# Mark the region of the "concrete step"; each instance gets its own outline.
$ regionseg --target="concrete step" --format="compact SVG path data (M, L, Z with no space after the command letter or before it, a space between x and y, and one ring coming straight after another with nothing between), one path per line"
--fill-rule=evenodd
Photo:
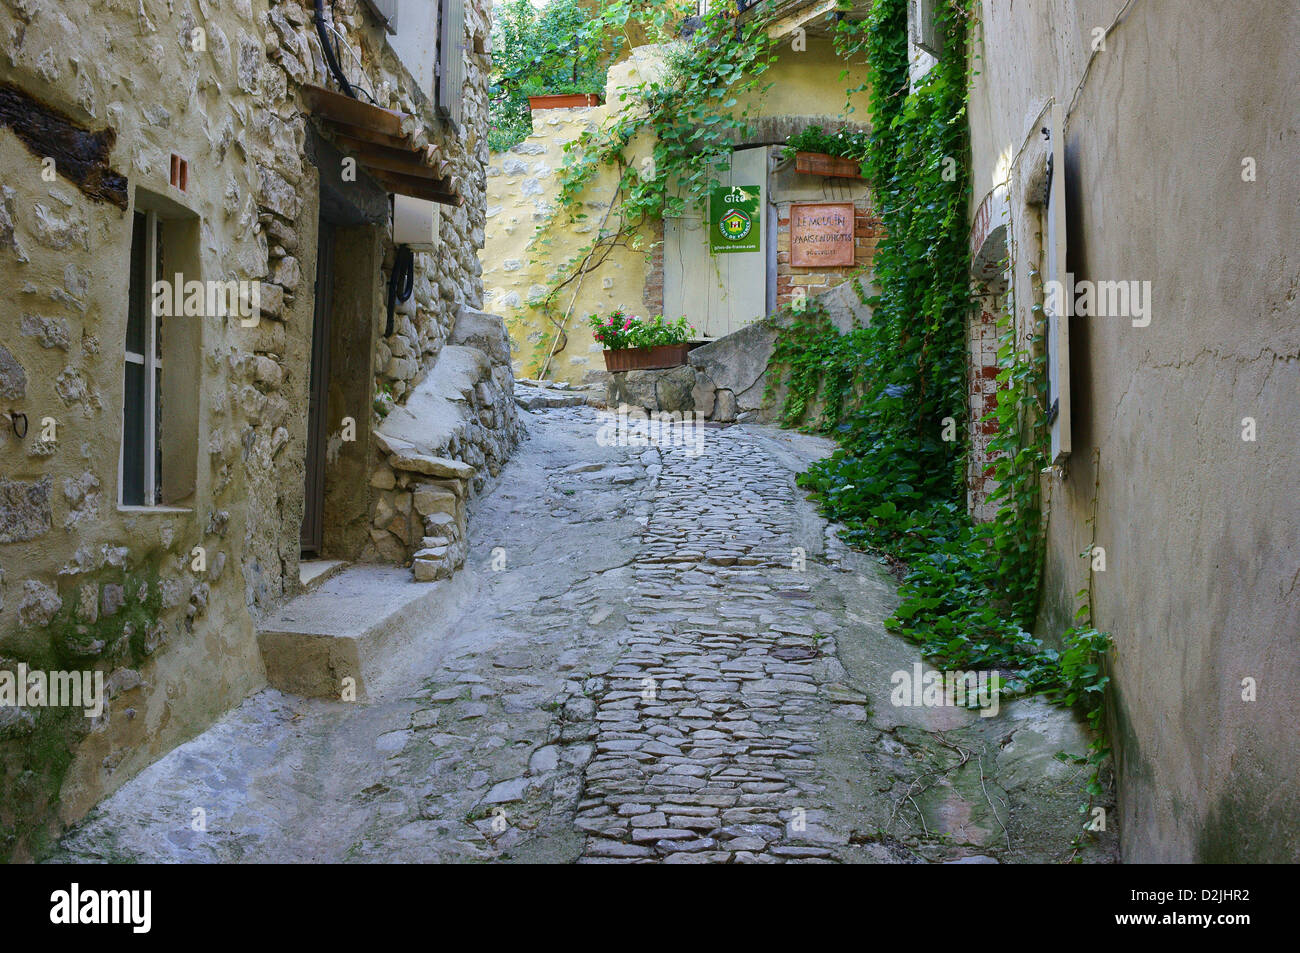
M395 657L421 633L429 631L450 594L447 585L414 582L408 569L383 566L352 566L335 570L310 590L287 602L277 614L268 618L258 627L258 640L270 684L281 691L309 697L343 699L346 678L355 679L356 701L368 701Z

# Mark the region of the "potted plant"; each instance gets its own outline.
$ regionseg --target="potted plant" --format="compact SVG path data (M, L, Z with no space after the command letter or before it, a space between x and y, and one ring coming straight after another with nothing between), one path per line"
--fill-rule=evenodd
M784 151L785 158L795 160L795 168L797 172L827 176L851 178L865 178L865 158L869 133L850 130L846 126L834 133L826 133L819 125L811 125L788 139Z
M603 345L606 367L609 372L620 372L633 370L670 368L685 364L691 345L689 340L694 331L683 316L669 323L659 314L646 322L619 309L604 317L598 314L589 315L588 321L595 339Z
M598 93L588 91L598 87L595 79L584 82L566 82L545 84L539 81L530 81L524 84L521 90L528 100L530 110L583 107L600 105L600 97Z
M523 141L532 133L532 110L598 103L605 90L607 66L618 60L625 45L624 37L607 35L602 18L593 18L585 0L501 0L493 6L493 59L488 91L490 123L488 141L493 152L502 152Z

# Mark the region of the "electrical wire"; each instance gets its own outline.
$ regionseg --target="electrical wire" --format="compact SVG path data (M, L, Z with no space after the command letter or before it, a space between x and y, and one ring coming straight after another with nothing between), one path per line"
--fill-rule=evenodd
M396 303L409 301L413 292L414 270L414 253L408 245L399 245L396 250L396 256L389 280L387 302L387 321L384 337L393 335Z

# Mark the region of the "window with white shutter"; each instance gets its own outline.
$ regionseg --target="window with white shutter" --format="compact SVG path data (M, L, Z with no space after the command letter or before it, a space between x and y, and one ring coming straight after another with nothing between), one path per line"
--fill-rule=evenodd
M1046 335L1048 386L1047 404L1050 429L1050 463L1061 466L1071 451L1071 428L1069 318L1072 308L1072 283L1067 271L1064 135L1064 110L1060 104L1052 104L1048 132L1050 140L1044 253L1046 260L1045 276L1048 282L1055 282L1062 293L1046 295L1047 330Z
M936 57L942 56L942 36L939 30L935 10L936 0L911 0L911 11L912 43L918 47Z
M437 106L458 130L463 123L463 90L466 76L465 61L466 54L465 33L464 0L440 0L439 13L437 73Z

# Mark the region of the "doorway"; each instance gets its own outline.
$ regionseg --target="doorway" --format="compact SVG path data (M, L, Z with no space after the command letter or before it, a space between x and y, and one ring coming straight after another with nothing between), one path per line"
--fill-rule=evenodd
M325 491L325 462L328 428L328 404L331 349L330 345L333 290L335 233L333 225L322 218L319 222L311 352L305 481L304 515L301 530L301 550L303 556L318 556L322 553Z
M769 251L775 265L775 239L768 207L768 147L735 149L727 163L717 171L714 184L748 192L758 189L755 220L748 227L761 229L756 249L726 253L710 253L710 224L705 208L689 205L679 217L664 219L664 276L663 309L665 318L674 319L684 314L700 338L715 339L731 333L765 316L769 308Z

